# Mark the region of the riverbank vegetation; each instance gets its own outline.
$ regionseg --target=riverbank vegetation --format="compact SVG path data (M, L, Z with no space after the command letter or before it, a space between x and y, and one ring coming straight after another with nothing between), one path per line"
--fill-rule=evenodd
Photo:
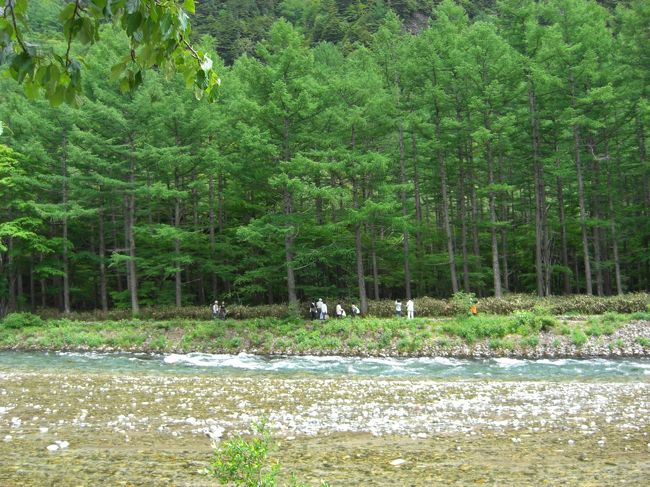
M552 316L546 309L538 307L530 311L520 311L507 315L481 314L477 316L464 314L448 317L406 319L369 317L320 320L311 321L298 318L260 318L244 320L203 321L179 319L173 320L121 320L89 321L62 319L43 320L30 314L12 314L0 322L0 348L11 349L84 350L169 352L189 352L278 354L431 356L436 355L496 355L544 353L571 354L587 350L599 355L629 350L625 354L644 355L650 352L650 311L623 314L611 312L589 316L580 315ZM633 331L625 332L630 323L637 323Z

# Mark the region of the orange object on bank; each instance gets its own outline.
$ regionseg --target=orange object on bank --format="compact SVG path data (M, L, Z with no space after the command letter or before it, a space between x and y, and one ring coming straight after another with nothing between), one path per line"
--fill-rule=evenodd
M477 307L476 305L472 305L470 308L470 311L472 315L476 315L478 314Z

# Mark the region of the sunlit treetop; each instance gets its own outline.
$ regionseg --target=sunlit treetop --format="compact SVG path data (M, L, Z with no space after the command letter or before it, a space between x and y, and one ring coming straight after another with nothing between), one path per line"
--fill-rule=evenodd
M55 42L35 43L31 36L28 13L29 0L0 0L0 70L7 71L9 75L23 85L26 95L33 99L43 94L54 107L64 102L77 106L81 100L82 59L75 55L74 43L88 45L99 41L100 26L109 22L125 32L129 40L129 50L112 69L112 76L118 80L122 91L132 90L142 83L144 70L154 67L167 74L180 73L189 87L193 87L198 99L205 95L211 100L215 97L220 80L213 70L211 57L190 45L189 38L191 28L188 15L195 12L195 0L78 0L62 2L58 14L58 20L63 28Z

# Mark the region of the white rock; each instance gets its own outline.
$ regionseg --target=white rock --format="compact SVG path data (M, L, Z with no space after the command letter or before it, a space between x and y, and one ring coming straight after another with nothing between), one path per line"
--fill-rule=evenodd
M13 438L11 435L6 435L5 437L4 435L3 441L6 442L11 442Z
M69 446L69 442L67 441L62 441L58 440L54 442L58 445L58 446L60 449L64 449L68 447Z
M390 462L390 465L395 466L399 466L407 462L405 460L400 458L401 459L396 459Z
M40 427L39 429L40 433L47 433L49 429L48 427Z
M57 451L59 448L60 447L56 444L52 444L47 446L47 450L53 452L53 451Z

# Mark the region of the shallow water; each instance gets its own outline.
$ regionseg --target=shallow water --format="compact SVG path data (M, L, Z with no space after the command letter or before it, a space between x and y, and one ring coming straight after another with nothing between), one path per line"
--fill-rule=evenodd
M417 359L268 358L198 354L172 355L2 353L0 362L0 485L215 485L199 472L209 464L212 437L248 431L251 421L267 416L275 438L281 443L275 454L285 468L316 485L319 478L337 485L646 485L650 470L650 362L642 360L558 360L554 361ZM68 441L69 447L51 452L46 449L57 441ZM399 466L390 465L397 458L405 461Z
M20 370L62 369L67 370L71 368L90 372L105 371L127 373L146 373L170 375L207 375L232 376L270 374L288 377L304 374L323 377L358 376L398 378L402 377L453 380L488 379L513 380L646 381L650 381L650 358L630 359L548 359L534 360L505 358L483 359L458 359L441 357L405 358L367 358L324 356L260 356L242 353L236 355L195 353L167 355L144 353L58 352L49 353L33 352L0 352L0 366Z

